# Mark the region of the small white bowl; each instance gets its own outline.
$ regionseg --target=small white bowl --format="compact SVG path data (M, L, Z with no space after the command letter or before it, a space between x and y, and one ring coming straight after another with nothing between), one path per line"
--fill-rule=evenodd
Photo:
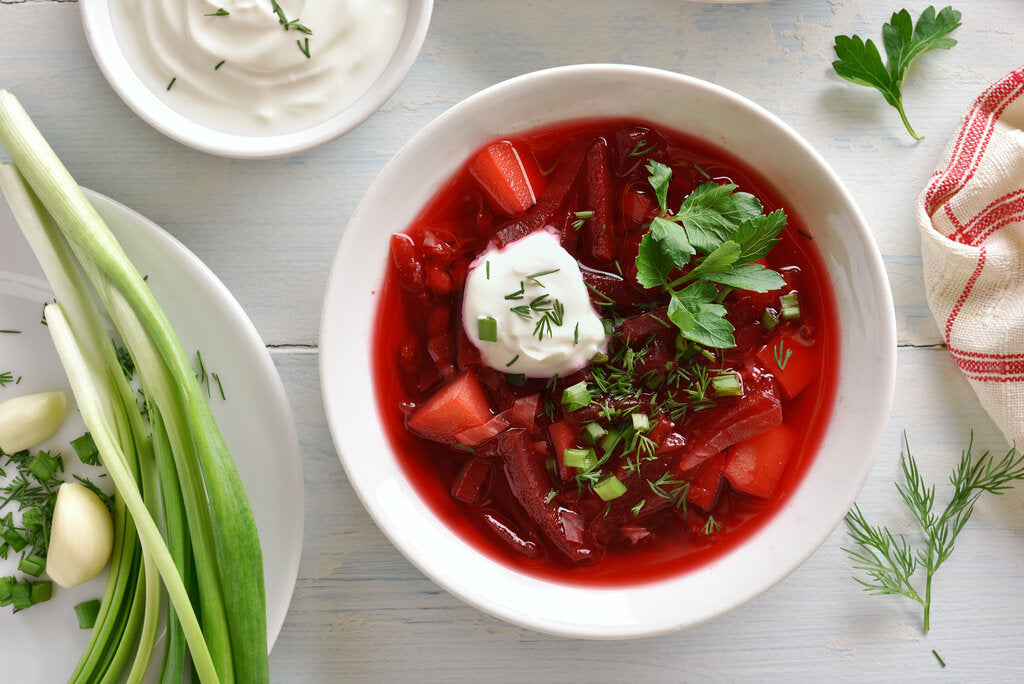
M451 108L412 139L389 163L368 190L343 235L329 279L323 310L320 343L322 388L327 418L342 462L358 495L383 532L419 569L448 591L486 612L516 624L558 635L594 638L636 637L668 632L712 618L747 602L791 573L827 539L852 504L873 465L886 424L894 387L896 349L895 316L887 279L875 242L854 200L822 157L792 129L756 104L714 84L664 71L621 65L581 65L536 72L494 86ZM776 192L813 233L834 288L840 332L840 356L835 405L815 460L794 492L770 520L735 549L708 566L660 581L631 586L595 588L540 580L497 563L462 540L432 512L405 475L380 425L372 373L373 329L391 232L404 230L448 178L487 141L555 122L596 117L639 118L701 138L740 158L772 183Z
M305 151L335 139L351 131L376 112L396 90L412 66L421 48L430 22L433 0L409 0L405 25L396 49L382 74L357 100L327 120L304 130L278 135L256 136L235 135L215 130L192 120L173 109L149 88L135 72L117 38L111 15L110 0L80 0L81 14L85 32L92 53L109 84L127 105L139 116L164 134L195 149L217 155L236 158L268 158L285 156Z

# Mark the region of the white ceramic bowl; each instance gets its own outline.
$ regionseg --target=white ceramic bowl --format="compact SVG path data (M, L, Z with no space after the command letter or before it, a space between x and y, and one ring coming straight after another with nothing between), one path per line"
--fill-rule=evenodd
M412 66L420 50L429 25L434 0L409 0L406 22L397 47L383 73L356 101L324 122L303 130L279 135L256 136L236 135L215 130L194 121L173 109L149 88L135 72L117 38L111 16L110 0L80 0L81 14L85 32L92 53L108 82L125 103L139 116L164 134L195 149L221 156L239 158L269 158L289 155L308 150L348 133L376 112L396 90Z
M327 417L342 463L358 495L383 532L423 572L448 591L484 611L514 623L553 634L595 638L633 637L668 632L712 618L748 601L786 577L823 543L851 506L874 462L888 416L894 384L896 345L894 310L885 272L871 233L848 191L820 155L792 129L756 104L713 84L664 71L620 65L580 65L537 72L498 84L453 107L413 138L381 172L354 213L343 237L331 272L323 309L320 345L322 387ZM476 150L490 140L549 123L597 116L640 118L700 137L739 157L775 184L776 193L812 230L834 287L840 330L840 359L835 406L817 456L800 484L771 520L732 552L710 565L660 582L618 588L589 588L549 582L516 572L476 551L447 528L420 498L396 459L378 420L371 368L372 331L391 232L404 230L439 187Z

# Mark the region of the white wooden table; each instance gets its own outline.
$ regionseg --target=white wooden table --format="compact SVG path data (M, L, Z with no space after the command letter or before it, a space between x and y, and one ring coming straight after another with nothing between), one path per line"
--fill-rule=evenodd
M337 460L323 417L317 371L318 311L330 262L349 215L375 174L408 138L455 102L488 85L534 69L579 62L625 62L665 68L716 82L758 102L801 131L838 171L862 206L884 256L896 303L900 349L895 404L882 451L859 501L870 516L913 533L893 487L904 429L929 479L943 483L974 428L976 445L998 451L1008 448L946 353L925 301L913 204L962 114L983 87L1021 64L1024 3L1019 0L959 0L964 20L953 51L927 54L914 67L904 95L908 116L925 141L914 145L891 108L874 92L845 83L831 72L833 35L855 32L878 39L881 25L900 4L894 0L783 0L751 5L706 5L676 0L438 0L423 52L403 86L379 113L346 138L290 159L244 162L207 156L165 138L134 115L108 87L86 47L76 3L51 0L0 0L0 84L16 93L81 183L133 207L178 237L214 270L246 308L274 356L293 405L302 446L306 488L305 545L292 607L270 660L274 682L401 680L639 681L644 680L1019 680L1024 678L1024 488L982 502L954 554L935 579L931 633L922 635L917 605L897 597L869 597L851 580L842 527L794 574L768 593L724 617L680 633L646 640L597 643L549 637L497 621L447 594L413 568L382 536L359 504ZM932 649L948 664L942 670Z

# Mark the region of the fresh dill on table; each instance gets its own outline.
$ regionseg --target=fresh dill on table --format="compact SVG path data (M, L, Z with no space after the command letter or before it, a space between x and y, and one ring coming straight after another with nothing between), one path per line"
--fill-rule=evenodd
M912 455L905 435L901 463L904 482L895 485L902 499L923 531L923 544L912 547L903 535L894 535L886 526L871 526L856 503L846 517L849 534L855 546L843 549L851 557L855 569L867 574L867 578L854 577L869 593L880 595L900 595L916 601L923 607L923 633L929 632L933 576L953 552L956 540L973 513L975 504L984 492L1000 494L1011 488L1013 483L1024 479L1024 454L1012 448L999 460L986 452L976 460L972 457L973 433L968 446L950 477L953 493L945 508L938 512L935 507L935 486L926 484ZM923 589L917 576L924 572Z

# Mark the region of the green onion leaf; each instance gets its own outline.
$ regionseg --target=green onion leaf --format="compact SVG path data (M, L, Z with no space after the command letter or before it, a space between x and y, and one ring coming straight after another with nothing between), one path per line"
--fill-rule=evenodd
M627 489L625 485L614 475L609 475L596 483L593 487L594 492L604 501L610 501L619 497L626 493Z
M498 342L498 330L496 318L489 317L483 317L478 319L478 336L481 341L488 342Z
M73 607L79 624L79 629L92 629L95 624L100 608L100 602L97 598L77 604Z
M568 412L571 412L589 406L592 400L589 390L585 381L580 382L567 388L563 392L561 402Z

